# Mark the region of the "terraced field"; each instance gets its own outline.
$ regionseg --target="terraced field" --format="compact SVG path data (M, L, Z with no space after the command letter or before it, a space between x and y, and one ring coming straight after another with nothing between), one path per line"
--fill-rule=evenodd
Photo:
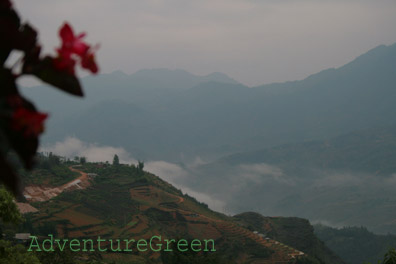
M274 252L269 259L265 260L256 260L251 263L289 263L297 258L305 255L303 252L299 251L270 238L265 238L256 234L249 230L238 225L232 223L226 222L218 222L218 228L229 235L232 238L236 240L240 240L247 237L259 244L273 251Z
M279 242L259 235L239 225L230 217L216 213L194 199L181 193L155 176L147 173L125 175L119 170L131 170L127 168L118 168L105 176L97 176L86 189L77 189L71 192L64 192L49 200L41 202L35 202L34 206L40 210L32 216L32 222L36 227L43 226L53 227L58 237L83 238L94 238L100 236L104 238L122 239L141 238L149 240L153 235L160 235L164 238L209 239L216 241L216 249L222 254L229 254L235 263L247 262L252 263L291 263L305 254ZM141 257L159 261L161 256L160 252L147 251L137 254ZM125 255L113 254L106 254L105 258L125 258ZM100 174L100 170L94 172ZM83 168L87 170L93 168Z

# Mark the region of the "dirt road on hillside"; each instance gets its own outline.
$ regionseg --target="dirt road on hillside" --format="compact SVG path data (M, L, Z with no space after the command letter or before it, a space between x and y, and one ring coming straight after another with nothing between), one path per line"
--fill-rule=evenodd
M34 186L28 186L24 189L23 194L29 202L41 202L46 201L57 196L64 191L67 191L79 189L84 189L90 185L89 177L86 173L81 171L77 169L70 165L69 169L74 172L80 173L81 176L63 185L56 187Z

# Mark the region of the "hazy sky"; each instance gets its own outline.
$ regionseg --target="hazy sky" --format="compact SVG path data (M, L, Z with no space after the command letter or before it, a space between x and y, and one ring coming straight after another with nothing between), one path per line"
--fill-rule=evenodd
M44 50L50 53L59 42L57 32L63 21L69 21L78 33L84 31L88 34L87 40L92 43L100 43L101 47L98 53L98 60L103 73L119 70L129 73L146 68L160 68L183 69L198 75L205 75L216 71L225 73L244 84L255 85L279 81L301 79L311 74L330 67L339 67L372 48L381 44L389 45L396 42L396 0L205 0L13 0L22 18L30 22L39 29L39 38L45 45Z

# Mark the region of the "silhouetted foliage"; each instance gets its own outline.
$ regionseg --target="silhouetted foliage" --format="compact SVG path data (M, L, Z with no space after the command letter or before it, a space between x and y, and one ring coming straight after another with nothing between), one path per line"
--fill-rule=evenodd
M117 166L121 163L119 163L119 158L117 154L115 154L113 158L113 163L112 164L116 166Z
M139 172L142 172L144 167L144 162L140 161L138 161L138 163L137 168Z
M13 201L13 197L11 193L10 193L2 186L0 186L0 220L6 223L14 223L16 224L21 222L22 218L22 217L16 205Z
M382 263L385 264L396 264L396 251L395 249L391 249L385 254L384 259Z
M22 245L13 245L8 241L0 240L0 263L15 264L40 264L40 262L36 256L32 253L27 251ZM51 262L54 263L58 263L56 262Z

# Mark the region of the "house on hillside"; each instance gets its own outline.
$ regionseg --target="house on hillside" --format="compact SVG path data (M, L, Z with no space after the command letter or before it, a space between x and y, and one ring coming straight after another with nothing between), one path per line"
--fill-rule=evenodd
M38 212L38 209L32 206L28 203L22 203L16 202L17 207L19 211L21 214L34 213ZM25 195L26 196L24 197L29 196L31 200L32 197L28 195Z
M30 235L32 234L29 233L16 233L14 239L15 239L17 243L25 243L30 239Z

